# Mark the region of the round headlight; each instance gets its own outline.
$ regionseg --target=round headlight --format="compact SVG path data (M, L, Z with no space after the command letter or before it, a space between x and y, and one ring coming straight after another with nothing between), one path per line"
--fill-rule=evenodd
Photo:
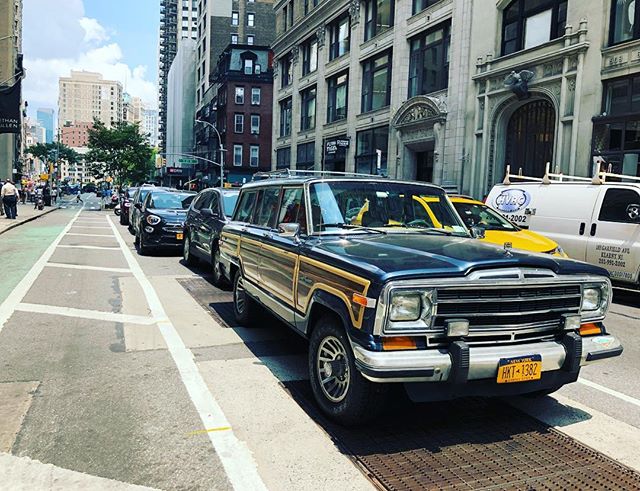
M160 223L161 222L161 218L157 216L153 215L148 215L146 218L147 223L150 225L156 225Z
M418 294L396 294L392 296L390 305L389 318L392 321L414 321L420 319L422 308L421 296Z
M602 301L601 294L601 288L596 288L588 287L583 289L582 304L582 311L594 311L599 309Z

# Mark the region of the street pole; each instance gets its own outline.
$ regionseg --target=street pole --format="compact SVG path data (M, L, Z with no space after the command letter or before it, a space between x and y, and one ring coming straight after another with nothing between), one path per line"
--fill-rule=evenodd
M224 154L225 150L223 147L220 133L218 131L215 125L207 121L202 120L198 119L194 119L196 123L201 123L210 126L216 133L218 137L219 142L220 160L220 188L224 187L223 186L224 176Z

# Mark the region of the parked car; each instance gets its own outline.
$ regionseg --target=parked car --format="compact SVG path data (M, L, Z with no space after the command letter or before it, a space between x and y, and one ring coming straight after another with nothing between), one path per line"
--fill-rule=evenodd
M230 189L211 188L200 192L192 202L187 213L185 224L185 233L183 259L188 265L194 265L198 260L202 260L208 265L212 265L214 285L222 285L224 277L220 274L219 240L222 229L233 213L240 190Z
M222 274L233 283L234 314L239 324L254 322L257 305L261 305L309 340L308 368L313 395L324 414L343 424L359 424L376 417L384 406L390 383L402 383L411 399L421 402L467 396L510 396L523 393L546 394L577 380L582 365L622 354L622 345L603 325L611 299L611 284L604 268L554 256L500 249L472 238L440 187L368 177L311 177L273 178L247 184L242 188L232 221L225 225L220 241ZM414 197L429 201L440 226L434 226L415 213ZM369 206L360 226L350 223L368 200Z
M194 192L169 191L153 187L142 203L140 210L140 222L136 232L135 244L140 255L146 255L151 249L164 248L182 248L184 237L184 223L187 211L195 194Z
M514 248L539 253L546 253L562 257L567 257L561 247L554 241L540 234L521 228L507 220L498 212L480 201L462 196L449 196L452 204L469 229L473 227L481 227L486 235L481 240L504 247L508 245Z
M612 279L639 287L640 283L640 199L640 182L603 182L596 184L589 182L565 182L551 181L547 184L539 182L525 182L514 184L495 185L487 197L487 203L494 207L510 220L522 227L541 233L557 242L569 256L607 269Z
M136 235L138 231L138 227L140 220L142 204L148 193L154 190L167 190L173 188L159 187L151 185L142 185L134 194L129 213L129 221L128 230L132 235Z
M120 196L120 218L119 220L121 225L129 225L130 220L130 212L135 193L138 189L137 187L128 187Z

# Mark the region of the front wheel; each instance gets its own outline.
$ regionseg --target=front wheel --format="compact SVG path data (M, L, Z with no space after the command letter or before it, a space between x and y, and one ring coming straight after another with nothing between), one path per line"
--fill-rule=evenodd
M141 234L138 236L136 236L137 242L137 248L139 255L143 256L148 254L149 253L149 249L144 242L144 236L145 235Z
M370 382L362 376L356 367L350 343L338 319L331 316L321 318L314 327L309 345L308 367L313 394L322 411L331 419L344 426L355 426L364 424L376 418L384 408L388 392L387 384Z
M233 289L233 301L235 318L239 325L249 326L255 318L256 306L255 302L246 291L244 284L244 279L239 268L234 278Z

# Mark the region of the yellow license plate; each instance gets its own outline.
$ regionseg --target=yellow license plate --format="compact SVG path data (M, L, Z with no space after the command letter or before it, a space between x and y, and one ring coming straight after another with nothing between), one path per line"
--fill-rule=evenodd
M179 240L183 240L183 233L177 233L176 235L176 239Z
M505 383L522 382L534 380L538 380L541 378L542 362L541 355L534 355L522 356L515 358L506 358L499 361L497 377L497 383Z

